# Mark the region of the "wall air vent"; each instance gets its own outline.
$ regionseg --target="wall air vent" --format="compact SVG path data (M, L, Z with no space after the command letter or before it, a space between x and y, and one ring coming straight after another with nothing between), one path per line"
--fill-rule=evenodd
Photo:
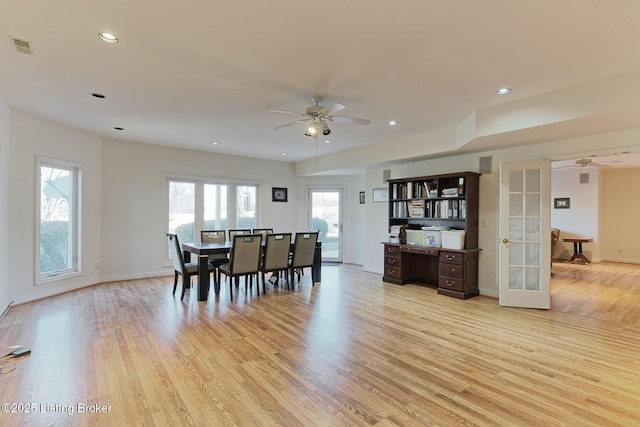
M25 54L32 55L31 45L29 41L28 41L13 37L11 37L11 39L15 48L17 52Z

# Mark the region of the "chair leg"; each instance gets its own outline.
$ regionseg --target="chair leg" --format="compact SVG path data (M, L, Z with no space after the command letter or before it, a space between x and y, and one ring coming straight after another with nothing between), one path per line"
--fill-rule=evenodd
M230 299L232 302L233 300L233 284L234 280L232 279L227 281L229 282ZM227 277L228 279L230 278L228 277Z
M175 294L177 288L178 276L178 272L174 270L174 283L172 295L176 295Z
M182 288L181 301L183 300L187 286L187 281L190 281L190 277L189 276L188 278L186 274L183 274L182 277ZM189 282L189 286L190 288L190 284Z

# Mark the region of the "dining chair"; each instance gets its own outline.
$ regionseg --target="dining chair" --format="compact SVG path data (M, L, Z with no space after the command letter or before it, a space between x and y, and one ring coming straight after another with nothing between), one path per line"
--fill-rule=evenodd
M292 233L277 233L275 234L265 234L266 239L264 246L261 267L263 290L263 294L266 294L266 286L265 273L272 272L275 279L274 285L277 286L280 272L287 272L289 261L289 255L291 243Z
M234 241L234 236L237 235L242 235L251 234L251 229L230 229L228 230L229 234L229 238L228 240L232 242Z
M225 230L201 230L200 235L202 243L217 243L224 244L226 240L225 235ZM220 273L216 268L227 262L228 258L227 254L211 254L208 258L209 264L215 267L214 278L218 284L220 280Z
M300 281L300 272L304 268L313 266L314 257L316 244L318 236L318 232L297 232L295 236L293 253L289 265L291 284L293 289L295 284L294 277L294 273L297 273L298 277L298 281Z
M245 276L245 291L246 293L248 283L252 280L252 276L258 274L260 266L261 242L261 235L257 234L237 234L234 237L228 262L218 267L221 272L226 275L228 279L235 279L236 284L240 276ZM230 298L233 302L233 284L234 280L229 280Z
M273 228L256 228L252 229L252 231L253 234L261 234L262 236L262 243L264 244L266 241L266 235L268 234L272 234L273 232Z
M187 263L185 264L182 252L177 235L175 234L167 233L168 244L172 261L174 266L174 283L172 295L175 295L179 273L182 277L182 288L181 299L182 301L187 287L191 287L191 276L197 276L198 272L198 263ZM215 271L215 267L209 265L209 273Z

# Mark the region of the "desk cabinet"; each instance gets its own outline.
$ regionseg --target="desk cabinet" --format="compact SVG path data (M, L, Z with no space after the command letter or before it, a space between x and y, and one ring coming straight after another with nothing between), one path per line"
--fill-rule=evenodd
M439 274L438 293L449 296L464 299L479 295L477 280L478 251L466 252L454 252L444 249L440 251L439 260Z
M388 282L399 284L402 284L405 279L402 273L401 254L399 245L385 245L384 258L384 276Z
M477 278L479 249L463 250L457 250L390 243L384 243L384 268L383 281L396 284L419 283L437 287L440 294L462 299L470 298L479 294Z

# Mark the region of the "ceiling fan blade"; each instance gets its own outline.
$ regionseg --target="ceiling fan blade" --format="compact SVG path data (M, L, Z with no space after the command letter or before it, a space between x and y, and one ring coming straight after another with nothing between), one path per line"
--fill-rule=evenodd
M343 116L329 116L327 119L331 121L342 123L346 123L364 125L368 125L372 122L371 121L367 119L355 118Z
M319 112L319 113L324 115L329 116L333 115L339 111L344 110L342 109L347 108L344 105L336 103L322 108Z
M307 119L302 119L292 122L281 125L278 126L273 129L278 129L286 127L299 123L304 122L309 120Z
M296 112L285 110L273 109L268 110L271 112L279 113L292 114L300 116L305 116L305 114L303 113Z

